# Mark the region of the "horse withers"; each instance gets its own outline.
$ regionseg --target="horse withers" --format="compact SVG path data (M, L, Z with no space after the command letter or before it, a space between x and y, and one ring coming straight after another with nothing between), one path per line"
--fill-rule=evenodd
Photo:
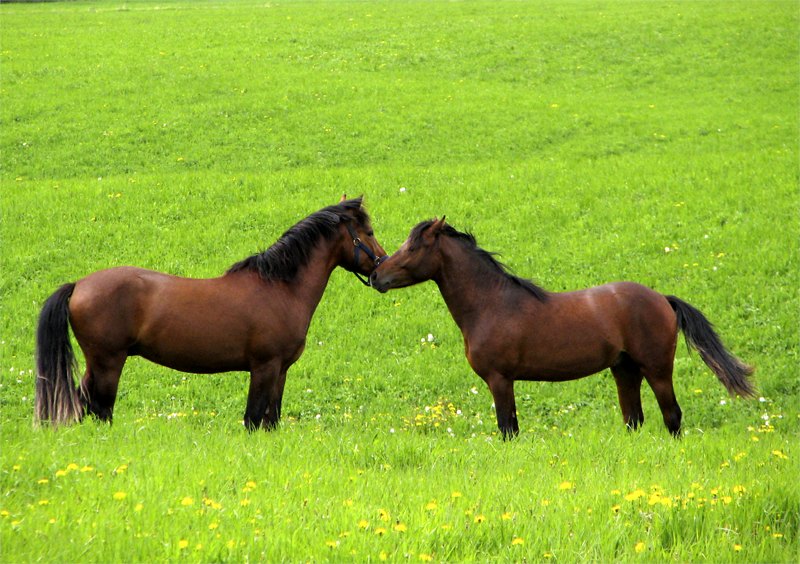
M756 393L748 378L754 371L727 350L702 312L677 297L663 295L636 283L619 282L566 293L548 292L529 281L512 275L488 252L480 248L472 235L455 230L442 219L418 223L398 251L385 260L371 275L372 287L382 292L431 280L435 281L451 314L463 334L466 356L472 368L487 384L494 398L498 427L506 439L519 433L513 385L517 380L564 381L581 378L609 368L615 379L623 420L633 430L644 422L640 390L643 378L651 386L660 407L666 427L676 437L680 432L682 413L675 396L672 379L678 329L683 332L688 345L694 347L730 393L748 397Z
M387 254L374 237L370 220L360 198L347 200L344 196L339 203L317 211L290 228L267 250L236 263L221 277L209 279L184 278L133 267L119 267L95 272L82 279L62 286L43 305L37 330L35 419L58 425L82 420L86 413L111 422L121 371L128 356L141 356L157 364L189 373L250 372L250 382L244 421L247 429L274 428L279 420L287 369L303 354L309 324L334 269L339 266L358 275L368 276ZM86 359L86 372L78 388L74 381L75 360L69 334L70 327Z

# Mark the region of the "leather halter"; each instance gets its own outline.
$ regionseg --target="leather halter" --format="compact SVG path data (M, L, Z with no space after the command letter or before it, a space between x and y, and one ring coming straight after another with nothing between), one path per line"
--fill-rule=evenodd
M349 222L345 224L354 246L354 268L358 269L359 261L359 254L362 251L373 261L376 267L388 258L388 254L378 258L367 245L363 243ZM366 286L371 286L371 282L368 278L366 279L356 271L354 269L353 274Z

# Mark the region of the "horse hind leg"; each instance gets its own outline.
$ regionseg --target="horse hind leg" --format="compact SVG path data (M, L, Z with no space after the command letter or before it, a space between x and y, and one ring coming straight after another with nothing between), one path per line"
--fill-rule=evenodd
M80 386L80 393L81 401L87 413L95 416L101 420L111 423L113 418L113 411L116 399L121 373L127 358L126 353L114 355L86 355L86 371Z
M624 423L629 430L637 430L644 422L644 417L641 400L641 385L643 376L639 368L626 354L623 359L611 368L616 383L619 402Z
M664 423L668 430L674 437L679 438L681 426L682 412L676 399L673 383L673 368L672 361L663 365L657 367L644 369L645 378L653 391L662 413Z

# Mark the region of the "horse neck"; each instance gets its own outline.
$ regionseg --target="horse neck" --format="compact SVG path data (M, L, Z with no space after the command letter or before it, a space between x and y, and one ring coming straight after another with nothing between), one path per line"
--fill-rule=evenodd
M472 254L458 242L442 236L439 243L442 255L442 264L438 273L433 277L448 308L457 325L464 331L465 327L476 322L483 312L495 310L495 306L499 307L502 296L497 290L499 274L487 269L479 257Z
M298 302L309 306L309 320L321 300L332 273L338 264L338 258L336 252L338 241L321 241L314 249L307 264L298 270L295 281L290 284L290 293L296 297Z

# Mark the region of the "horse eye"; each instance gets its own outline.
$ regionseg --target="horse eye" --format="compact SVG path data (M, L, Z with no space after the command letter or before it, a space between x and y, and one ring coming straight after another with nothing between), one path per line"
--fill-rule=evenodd
M374 231L370 230L365 234L369 237L373 237L374 235Z

